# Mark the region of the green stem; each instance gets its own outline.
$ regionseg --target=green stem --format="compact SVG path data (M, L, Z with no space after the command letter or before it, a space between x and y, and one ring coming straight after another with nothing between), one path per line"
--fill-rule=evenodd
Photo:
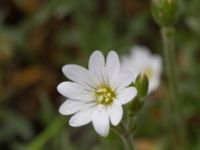
M172 27L163 27L162 30L162 36L164 48L164 52L165 62L168 79L169 88L170 94L170 108L168 108L169 112L171 112L169 117L170 117L173 124L172 127L174 131L173 134L174 132L177 136L178 141L180 142L179 145L184 145L186 142L186 137L184 125L181 110L181 106L179 100L179 89L177 79L176 69L175 56L174 54L175 50L174 45L174 41L175 29Z
M135 150L134 144L133 141L132 134L128 133L128 132L124 125L122 124L120 124L121 130L122 128L122 134L121 132L120 136L123 142L126 149L127 150Z
M25 149L28 150L38 150L43 149L43 146L52 138L59 132L66 123L66 118L60 117L58 118L51 123L39 136Z

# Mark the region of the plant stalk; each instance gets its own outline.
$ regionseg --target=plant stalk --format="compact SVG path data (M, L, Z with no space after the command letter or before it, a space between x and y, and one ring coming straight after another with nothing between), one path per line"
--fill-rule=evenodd
M133 141L132 135L133 134L129 133L128 132L124 125L121 123L120 126L122 130L123 133L120 133L120 136L123 142L126 149L127 150L135 150L135 147Z
M175 29L172 27L163 27L162 30L162 36L164 48L164 54L166 69L168 79L168 83L170 95L170 100L168 106L168 111L172 113L168 114L171 119L171 122L174 124L171 124L172 130L173 128L173 133L175 133L175 136L173 137L176 137L179 143L178 145L179 145L183 148L187 141L186 140L185 127L184 129L183 117L181 111L181 107L179 90L177 76L176 70L175 53L174 41Z

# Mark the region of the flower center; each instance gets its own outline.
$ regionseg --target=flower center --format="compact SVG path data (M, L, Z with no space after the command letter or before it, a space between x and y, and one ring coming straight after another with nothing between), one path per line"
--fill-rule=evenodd
M111 88L107 87L102 87L96 90L97 99L97 102L104 105L108 105L111 104L116 96L115 93Z
M146 68L144 71L144 72L150 80L153 76L153 70L149 67L150 68Z

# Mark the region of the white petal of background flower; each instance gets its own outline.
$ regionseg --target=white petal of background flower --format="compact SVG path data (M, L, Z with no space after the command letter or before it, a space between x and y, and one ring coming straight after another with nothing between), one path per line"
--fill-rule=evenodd
M134 75L134 80L135 80L138 74L142 72L146 73L149 79L149 88L148 93L150 93L156 90L158 87L160 83L160 78L162 71L162 60L160 56L151 54L147 47L141 46L136 46L132 48L130 56L123 56L121 65L123 69L131 71Z
M162 60L160 56L158 55L154 55L154 59L152 59L152 65L155 70L157 73L157 75L160 75L162 72Z
M70 119L69 124L74 127L78 127L92 122L95 130L102 136L107 136L109 132L110 127L110 123L117 126L122 119L123 113L122 105L127 103L133 99L136 95L137 91L134 87L128 87L133 81L132 73L128 71L120 70L120 63L118 54L114 51L110 51L105 61L103 54L99 51L94 51L90 57L88 66L89 70L80 66L76 65L66 65L61 69L67 78L74 82L66 81L68 82L63 82L58 85L57 90L63 95L68 98L59 108L59 112L64 115L73 115Z

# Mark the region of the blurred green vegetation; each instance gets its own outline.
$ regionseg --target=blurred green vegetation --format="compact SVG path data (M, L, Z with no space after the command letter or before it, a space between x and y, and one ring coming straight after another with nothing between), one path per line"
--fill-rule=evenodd
M0 149L5 150L22 150L33 144L32 150L44 149L53 150L83 150L87 149L98 150L122 150L123 146L116 134L112 131L108 138L102 138L97 135L90 125L79 128L73 128L68 126L67 121L69 117L62 117L58 112L58 108L64 99L57 93L56 88L57 84L66 79L61 72L61 68L64 64L75 63L86 66L90 53L99 48L105 55L109 50L113 49L122 54L127 54L133 45L144 45L150 48L152 52L162 55L162 45L159 28L153 21L150 10L150 0L38 0L0 0ZM176 38L177 69L179 73L182 103L180 107L184 113L184 123L186 124L188 141L190 145L190 150L200 150L200 77L200 17L199 13L200 5L200 0L182 0L180 3L180 19L176 26L177 33ZM169 97L166 88L166 76L163 72L162 83L159 89L154 93L147 97L145 106L138 115L139 126L135 134L135 143L139 150L174 150L179 141L171 141L171 138L166 129L169 123L170 119L165 117L166 110L163 107L162 103L167 101ZM54 126L60 126L60 130L55 130Z

